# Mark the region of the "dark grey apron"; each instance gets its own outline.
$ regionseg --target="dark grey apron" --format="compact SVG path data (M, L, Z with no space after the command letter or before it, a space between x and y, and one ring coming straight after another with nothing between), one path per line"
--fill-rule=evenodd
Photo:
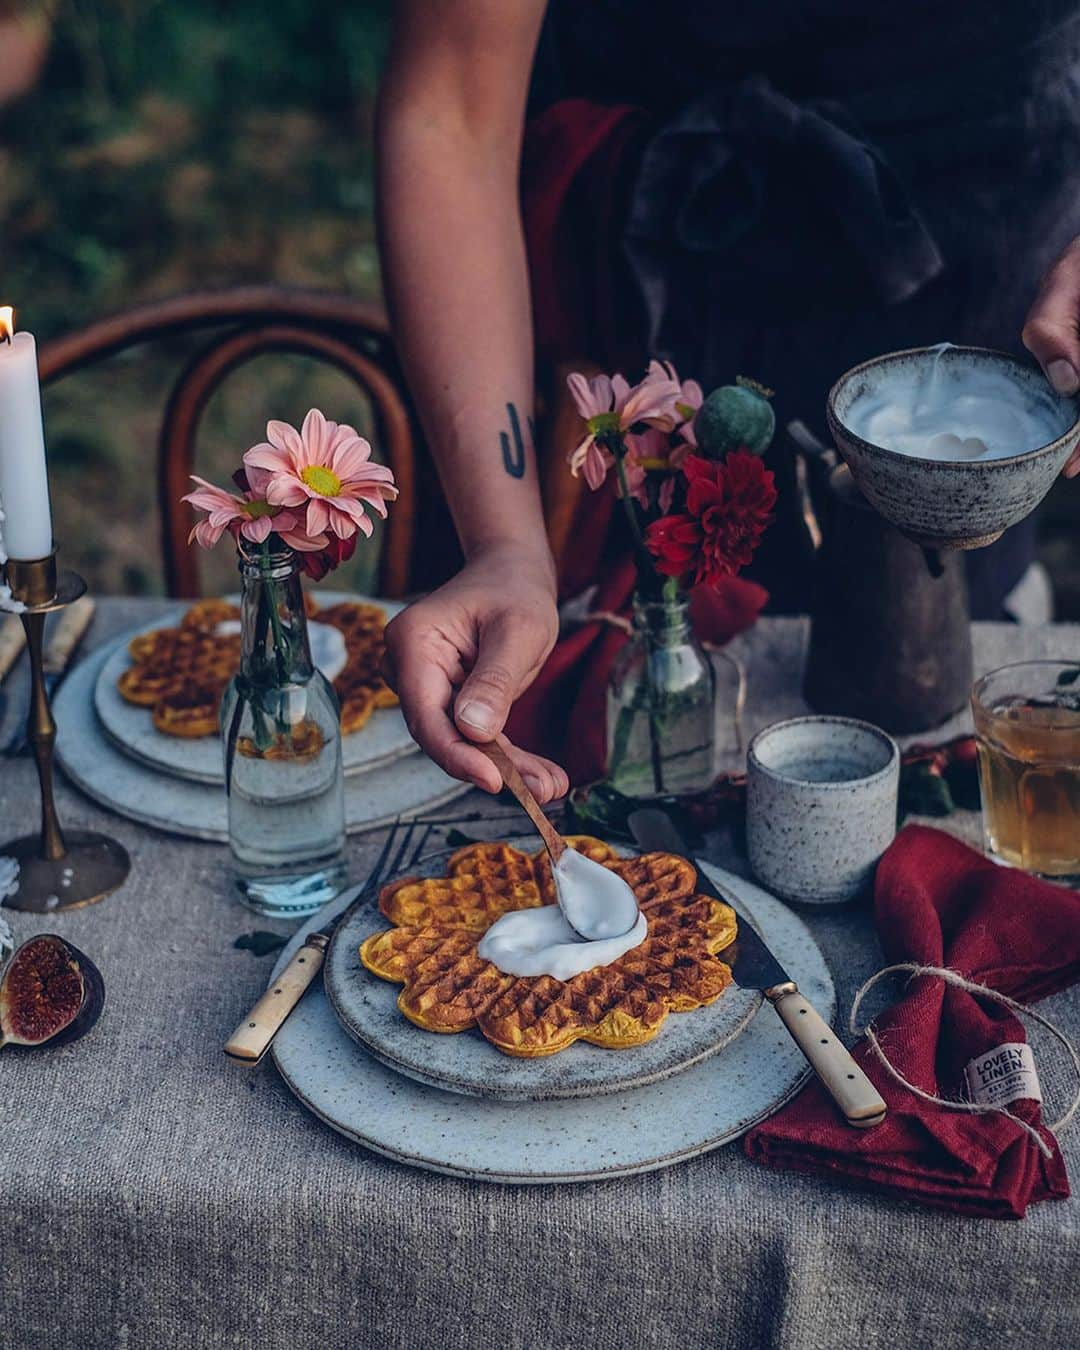
M596 3L555 0L538 59L533 101L576 94L653 109L658 127L645 149L628 214L624 247L642 296L647 346L710 386L742 372L775 387L778 422L797 415L822 429L824 395L838 373L865 357L898 347L948 340L1021 350L1019 331L1040 277L1057 253L1080 231L1080 8L1070 0L1012 0L874 5L827 0L730 6L714 3L670 7L625 0ZM789 454L779 444L770 455L781 485L782 508L753 569L781 609L805 608L807 578ZM968 556L974 614L992 618L1034 554L1034 522L1028 521L989 549Z

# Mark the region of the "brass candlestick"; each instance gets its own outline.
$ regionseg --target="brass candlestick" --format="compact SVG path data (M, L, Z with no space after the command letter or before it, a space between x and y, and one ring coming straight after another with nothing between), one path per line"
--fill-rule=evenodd
M0 855L12 856L20 866L17 890L2 903L17 910L46 913L89 904L102 899L122 884L131 869L129 855L119 843L99 833L73 830L65 836L59 821L53 794L53 757L56 729L45 684L43 666L43 639L46 615L70 604L86 591L86 582L73 571L57 571L55 551L44 558L29 561L8 559L5 578L14 598L26 607L21 613L31 664L32 693L27 734L36 762L40 786L42 817L40 834L24 836L0 845Z

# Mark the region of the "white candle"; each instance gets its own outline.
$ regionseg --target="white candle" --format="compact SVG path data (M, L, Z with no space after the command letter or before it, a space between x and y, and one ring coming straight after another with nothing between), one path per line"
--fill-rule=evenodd
M42 558L52 552L53 542L35 338L28 332L13 333L12 310L0 306L0 509L3 513L3 549L12 559L27 560Z

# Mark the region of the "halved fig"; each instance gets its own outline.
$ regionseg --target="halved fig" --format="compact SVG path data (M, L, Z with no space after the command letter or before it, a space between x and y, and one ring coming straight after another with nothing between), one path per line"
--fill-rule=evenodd
M0 1045L33 1046L68 1043L89 1032L100 1017L104 1004L104 985L99 970L84 953L56 935L44 934L30 938L17 949L7 964L0 979Z

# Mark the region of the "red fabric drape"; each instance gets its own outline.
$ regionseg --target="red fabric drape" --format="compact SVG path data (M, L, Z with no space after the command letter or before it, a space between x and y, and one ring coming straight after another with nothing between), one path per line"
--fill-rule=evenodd
M549 107L528 125L523 151L522 212L528 253L538 360L547 368L584 358L610 371L622 370L634 379L646 362L640 339L644 325L621 247L627 195L649 122L643 113L634 107L599 105L584 99L568 99ZM612 662L626 639L623 632L609 624L589 623L560 639L535 683L516 705L507 729L513 741L561 761L576 784L598 778L604 771L604 694ZM571 555L562 562L562 594L575 595L594 582L599 586L593 609L627 613L634 584L634 570L626 541L614 513L616 501L610 480L600 491L583 495L573 518ZM754 621L767 599L767 592L755 583L731 577L715 596L695 598L694 617L700 636L722 643Z

